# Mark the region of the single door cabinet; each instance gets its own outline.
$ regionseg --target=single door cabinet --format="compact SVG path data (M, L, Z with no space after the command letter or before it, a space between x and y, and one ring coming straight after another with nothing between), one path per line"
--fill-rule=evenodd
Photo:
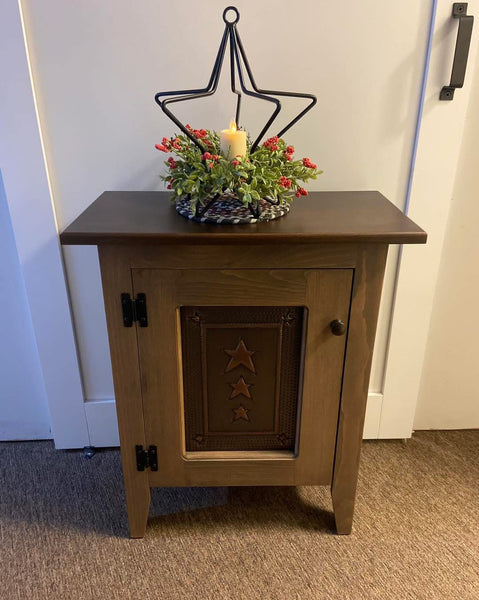
M131 537L142 537L146 530L151 486L330 485L337 531L345 535L351 531L362 434L375 332L388 244L424 243L427 235L378 192L317 192L294 203L290 214L273 222L248 225L212 225L192 222L178 215L164 192L105 192L61 234L61 243L98 245L114 380L120 438Z

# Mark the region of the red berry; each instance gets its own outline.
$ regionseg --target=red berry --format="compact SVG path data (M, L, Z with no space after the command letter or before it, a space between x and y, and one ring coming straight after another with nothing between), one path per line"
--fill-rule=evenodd
M302 162L304 166L308 168L315 169L317 168L317 165L316 165L310 161L310 159L306 157L305 159L304 157Z
M279 139L277 135L266 140L263 144L263 146L267 148L271 151L277 151L278 149L278 145Z
M292 183L291 180L284 176L279 179L279 185L287 189L288 188L290 188Z

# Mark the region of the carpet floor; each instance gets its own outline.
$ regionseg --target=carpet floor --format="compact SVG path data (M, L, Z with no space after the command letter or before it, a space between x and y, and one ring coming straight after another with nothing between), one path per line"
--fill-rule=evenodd
M479 431L417 432L410 441L364 442L353 533L349 536L335 536L328 488L238 488L154 489L149 523L144 540L129 540L119 450L100 450L88 461L81 451L55 451L51 441L0 443L0 599L5 600L191 600L223 600L417 599L478 600L479 591Z

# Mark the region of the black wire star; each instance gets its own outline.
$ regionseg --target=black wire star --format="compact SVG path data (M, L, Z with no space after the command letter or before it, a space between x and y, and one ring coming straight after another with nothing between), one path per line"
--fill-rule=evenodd
M310 99L310 103L291 120L278 134L279 138L304 116L317 102L317 97L311 94L261 89L257 86L236 26L240 17L239 12L235 6L228 6L223 13L223 19L226 25L208 84L205 88L186 90L160 92L155 95L155 100L164 112L203 153L206 149L201 143L177 118L168 107L170 104L209 96L215 93L218 85L227 45L230 41L230 68L231 90L237 96L235 122L239 128L242 92L246 95L273 103L275 108L272 114L251 146L250 154L256 150L261 140L278 116L281 110L281 102L275 96L302 98ZM247 88L243 71L244 66L252 90ZM228 21L227 14L230 10L236 14L232 21ZM236 88L236 74L239 81L241 91ZM159 99L163 97L171 97L163 100Z

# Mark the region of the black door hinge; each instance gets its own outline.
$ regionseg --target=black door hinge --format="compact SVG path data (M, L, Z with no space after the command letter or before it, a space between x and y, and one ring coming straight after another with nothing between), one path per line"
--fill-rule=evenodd
M142 445L135 445L136 453L137 471L143 471L147 468L150 468L151 471L158 471L157 448L154 444L149 446L148 450L144 449Z
M138 293L136 299L131 299L129 293L121 293L121 301L123 316L123 323L125 327L132 327L133 321L138 321L140 327L147 327L148 323L146 303L146 295L143 293Z

